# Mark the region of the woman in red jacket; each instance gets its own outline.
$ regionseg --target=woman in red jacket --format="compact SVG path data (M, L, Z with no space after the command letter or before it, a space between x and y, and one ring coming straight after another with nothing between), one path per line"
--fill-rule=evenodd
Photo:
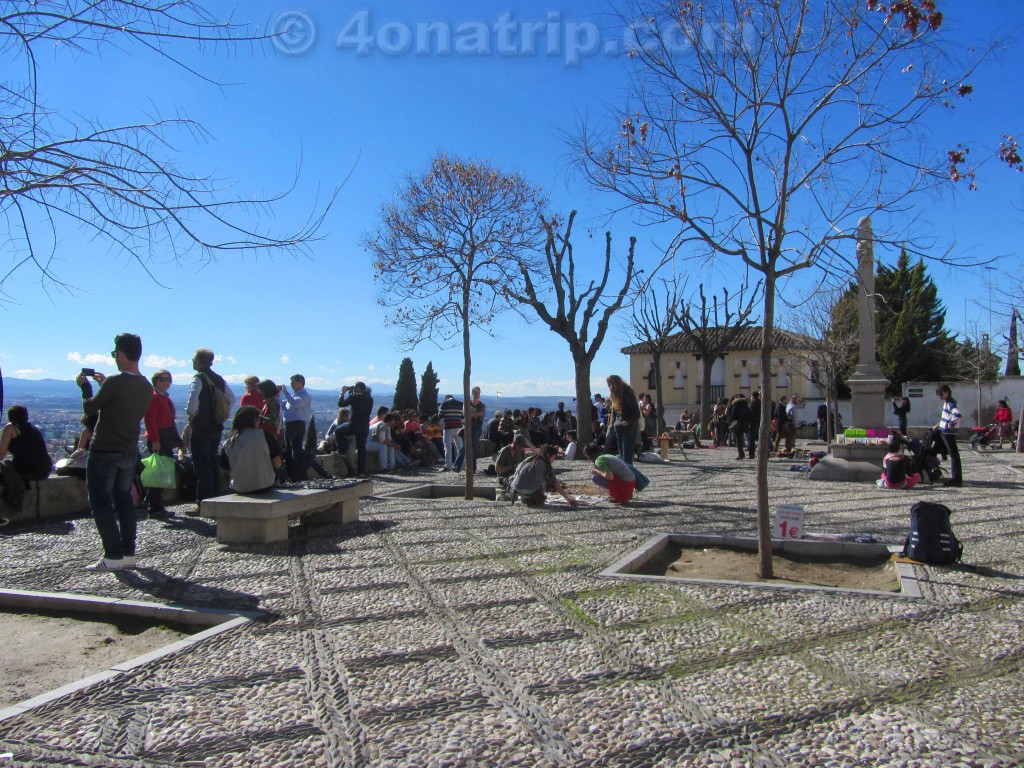
M159 370L152 375L154 394L144 418L147 447L151 453L158 453L172 458L175 451L183 444L175 423L175 407L167 392L173 380L169 371ZM148 488L146 497L150 518L168 518L174 515L163 506L162 499L163 488Z
M1004 440L1011 437L1011 430L1013 418L1011 411L1006 400L999 400L997 410L994 418L999 434L999 439L998 448L1002 449Z

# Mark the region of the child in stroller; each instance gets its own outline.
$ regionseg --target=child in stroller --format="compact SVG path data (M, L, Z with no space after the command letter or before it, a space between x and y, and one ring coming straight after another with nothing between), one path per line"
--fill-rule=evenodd
M991 441L999 437L999 426L994 423L984 427L972 427L972 434L969 440L969 444L972 450L976 450L980 447L990 446Z
M899 445L906 449L906 455L910 462L910 471L918 475L921 483L930 484L938 482L942 474L938 453L945 447L939 437L937 443L934 435L928 441L928 447L920 440L916 438L911 439L902 434L898 428L890 428L889 442L891 451L895 445Z

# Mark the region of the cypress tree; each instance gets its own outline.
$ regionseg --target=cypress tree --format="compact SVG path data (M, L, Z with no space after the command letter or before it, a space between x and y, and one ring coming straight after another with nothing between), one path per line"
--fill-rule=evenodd
M439 393L438 388L439 378L434 371L432 366L432 362L428 362L427 366L421 378L419 401L419 405L418 409L421 414L426 414L431 415L437 413L439 406Z
M412 359L407 357L402 360L396 385L392 409L403 413L409 409L416 409L418 404L414 368Z
M907 252L902 250L894 269L879 263L875 283L877 297L877 328L879 359L882 372L890 381L888 393L895 396L902 392L902 383L910 381L938 381L947 378L951 369L949 356L955 345L944 330L945 308L939 300L937 287L926 274L923 258L911 267Z
M1020 316L1016 309L1012 307L1009 330L1009 334L1007 338L1008 346L1008 351L1004 375L1009 376L1021 376L1021 370L1019 362L1020 348L1018 340L1018 330L1017 321Z

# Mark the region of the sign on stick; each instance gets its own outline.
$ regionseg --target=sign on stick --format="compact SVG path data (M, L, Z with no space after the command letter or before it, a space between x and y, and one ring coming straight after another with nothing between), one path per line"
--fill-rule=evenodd
M776 510L773 537L780 539L803 539L804 513L804 508L797 505L780 505Z

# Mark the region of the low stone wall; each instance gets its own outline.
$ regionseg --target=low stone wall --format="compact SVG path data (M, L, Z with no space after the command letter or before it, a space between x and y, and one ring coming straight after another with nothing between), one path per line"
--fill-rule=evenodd
M79 478L51 475L48 479L41 481L32 481L30 490L26 492L23 508L20 512L16 512L4 501L0 498L0 514L13 522L30 522L47 518L86 513L90 510L85 480Z

